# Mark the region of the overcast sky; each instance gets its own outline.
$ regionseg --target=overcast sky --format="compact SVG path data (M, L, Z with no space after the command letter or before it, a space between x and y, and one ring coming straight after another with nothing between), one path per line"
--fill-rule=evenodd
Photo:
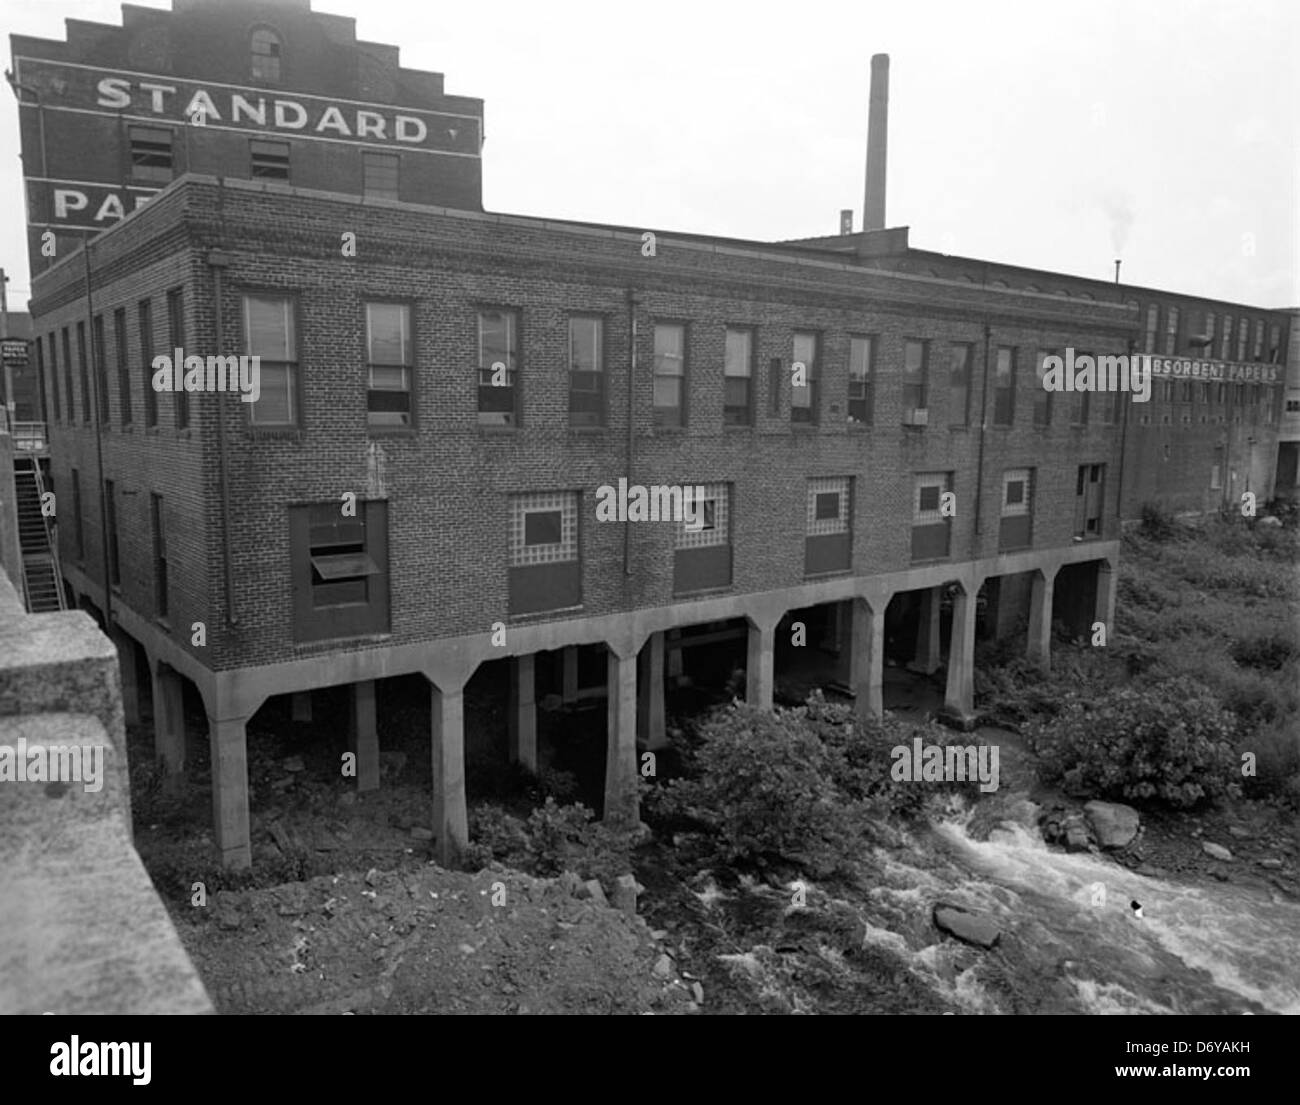
M1300 305L1300 65L1300 5L1293 0L1097 0L1067 4L997 0L942 2L657 0L638 5L562 0L465 5L419 0L313 0L315 10L357 17L360 38L399 44L404 66L445 72L447 92L485 99L484 200L487 209L767 240L836 232L839 209L852 207L861 225L870 55L891 55L887 223L908 226L918 247L1109 279L1120 256L1124 281L1272 307ZM0 88L0 262L10 273L10 306L21 309L29 293L15 101ZM0 28L62 39L67 16L120 24L120 6L109 0L0 0Z

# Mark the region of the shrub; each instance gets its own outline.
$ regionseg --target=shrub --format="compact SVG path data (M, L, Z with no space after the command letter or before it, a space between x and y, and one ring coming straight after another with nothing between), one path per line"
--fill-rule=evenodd
M1152 686L1118 688L1096 697L1069 693L1057 718L1032 724L1027 731L1046 782L1059 783L1072 795L1117 798L1141 802L1155 800L1180 809L1239 793L1238 761L1231 752L1235 721L1213 694L1191 678L1174 678Z
M1143 503L1141 510L1141 533L1154 541L1163 543L1177 536L1180 530L1180 526L1171 512L1154 503Z
M1243 790L1247 797L1276 799L1294 810L1300 810L1300 725L1293 718L1289 721L1277 721L1260 728L1252 737L1239 743L1237 751L1239 763L1241 753L1254 753L1256 775L1243 778Z
M526 825L526 850L536 875L550 877L566 870L574 870L585 879L596 878L609 885L619 875L631 871L632 835L592 821L593 811L579 803L561 806L548 796L544 805L533 811Z

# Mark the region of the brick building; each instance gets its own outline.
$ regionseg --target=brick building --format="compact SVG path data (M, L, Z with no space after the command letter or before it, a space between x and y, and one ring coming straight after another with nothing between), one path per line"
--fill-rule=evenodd
M730 634L744 638L747 698L768 706L798 618L836 650L859 711L880 713L885 655L946 676L945 711L961 723L972 718L975 633L1024 631L1027 654L1046 665L1053 619L1082 631L1113 623L1120 522L1149 494L1205 505L1209 470L1180 481L1144 471L1163 433L1187 432L1173 405L1044 393L1035 370L1046 353L1070 348L1117 356L1142 347L1146 292L1065 277L981 278L969 262L910 251L900 230L780 245L492 214L477 209L477 160L395 199L355 186L366 149L335 143L341 173L289 181L244 171L241 149L172 167L178 177L75 253L58 252L34 279L35 352L46 388L64 577L120 642L127 714L138 715L142 655L152 682L159 757L174 774L185 767L181 680L193 682L208 714L216 839L227 864L250 863L246 724L270 697L348 686L361 788L377 785L376 689L392 676L423 675L431 691L434 829L444 858L466 840L464 689L494 663L508 667L510 755L535 765L539 688L575 689L581 656L601 664L607 708L604 815L634 818L638 739L653 746L663 737L665 681L689 650ZM153 358L180 349L185 357L260 357L260 395L156 390ZM702 487L702 522L599 520L600 488L627 485ZM306 5L230 5L224 42L255 49L262 24ZM160 71L178 85L219 76L175 56ZM209 5L178 1L174 20L208 18ZM278 22L285 76L291 71L295 37ZM1236 420L1186 424L1230 440ZM399 74L394 50L355 44ZM312 15L346 43L351 21ZM97 35L69 28L84 58ZM210 123L169 125L208 141ZM342 97L347 88L308 83L308 91ZM24 153L39 139L24 111ZM1188 455L1214 464L1201 442Z

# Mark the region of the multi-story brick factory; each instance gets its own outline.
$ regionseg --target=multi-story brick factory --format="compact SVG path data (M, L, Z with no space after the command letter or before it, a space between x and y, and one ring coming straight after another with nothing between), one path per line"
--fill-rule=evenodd
M886 659L946 673L945 712L959 725L972 719L975 636L1024 631L1027 655L1046 665L1054 620L1084 634L1113 628L1120 525L1150 502L1194 512L1272 495L1292 314L917 250L883 220L884 61L876 66L865 231L774 244L483 212L481 200L482 101L444 94L441 75L401 69L395 48L356 41L353 20L311 13L308 3L175 1L172 13L125 6L122 28L68 21L68 42L14 37L13 83L20 99L34 285L31 309L50 451L37 472L57 493L58 565L76 601L93 609L119 645L128 721L136 720L147 663L160 761L184 771L183 679L196 686L208 715L216 841L228 865L250 863L246 724L270 697L349 685L359 788L378 785L377 697L390 677L424 675L432 695L433 827L444 860L466 840L465 747L464 690L494 664L508 666L510 756L534 767L541 692L575 695L581 667L600 660L608 699L604 816L636 818L637 745L663 741L665 682L713 641L742 640L748 700L768 706L798 620L832 653L859 711L879 714ZM1044 358L1069 350L1100 356L1155 355L1152 396L1044 390ZM599 521L596 489L626 484L703 487L702 521ZM155 357L260 357L258 396L155 388Z

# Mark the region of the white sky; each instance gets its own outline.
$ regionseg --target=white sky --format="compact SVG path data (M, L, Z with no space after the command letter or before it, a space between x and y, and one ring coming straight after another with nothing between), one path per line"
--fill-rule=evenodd
M404 66L444 72L447 91L485 100L484 199L487 209L767 240L837 232L839 209L852 207L861 226L870 55L891 54L887 224L911 226L913 246L1109 279L1120 256L1124 281L1269 307L1300 305L1300 5L1293 0L954 0L838 0L666 0L637 4L567 0L454 4L423 0L313 0L315 10L357 17L359 38L400 44ZM0 86L0 262L10 273L10 307L23 307L28 291L16 106L10 91ZM120 7L109 0L0 0L0 30L61 38L67 16L120 24Z

